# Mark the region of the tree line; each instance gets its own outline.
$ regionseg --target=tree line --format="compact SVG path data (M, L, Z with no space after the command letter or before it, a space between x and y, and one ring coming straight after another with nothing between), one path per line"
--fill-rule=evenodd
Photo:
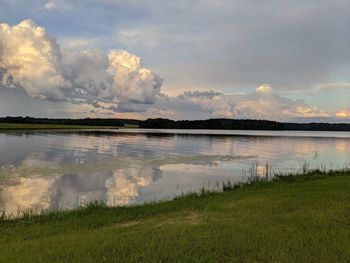
M13 123L36 124L44 124L67 125L73 125L96 126L124 126L128 124L131 125L139 125L139 120L127 119L104 118L92 118L76 119L62 118L58 119L54 118L44 118L24 117L4 117L0 119L0 123Z
M350 123L288 123L264 120L240 119L218 119L196 120L181 120L177 121L166 119L157 118L159 119L148 119L140 123L140 128L150 128L179 129L212 129L235 130L288 130L311 131L350 131Z
M235 130L286 130L309 131L350 131L350 123L302 123L280 122L265 120L239 119L227 119L223 118L202 120L178 120L178 121L167 119L159 118L143 120L110 118L95 118L75 119L63 118L59 119L26 117L4 117L0 119L0 123L15 123L38 124L54 124L98 126L125 126L130 125L137 126L141 128L158 129L212 129Z

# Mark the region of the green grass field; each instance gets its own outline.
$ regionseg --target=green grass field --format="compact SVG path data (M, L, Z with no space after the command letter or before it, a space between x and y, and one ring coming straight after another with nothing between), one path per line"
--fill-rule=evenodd
M131 207L107 208L100 205L93 205L73 211L57 212L39 216L28 216L22 219L0 221L0 262L7 262L350 262L350 172L344 172L330 176L311 174L305 176L289 177L269 182L259 182L231 192L194 194L170 201Z
M11 123L0 123L0 131L3 130L11 130L9 131L18 130L38 130L36 129L42 130L63 129L97 129L112 128L116 128L118 127L98 126L77 125L69 125L49 124L31 124Z

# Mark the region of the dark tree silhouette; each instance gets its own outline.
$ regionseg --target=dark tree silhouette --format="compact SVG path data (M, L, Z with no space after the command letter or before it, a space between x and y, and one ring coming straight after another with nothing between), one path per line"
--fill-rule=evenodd
M153 119L148 119L144 121L131 119L115 119L111 118L107 119L97 118L75 119L54 119L44 118L22 117L5 117L0 119L0 123L16 123L39 124L55 124L78 125L105 126L116 126L135 125L143 128L184 129L213 129L236 130L287 130L310 131L350 131L350 123L287 123L264 120L240 119L223 119L225 118L218 119L196 120L182 120L176 121L168 119L163 119L159 118Z

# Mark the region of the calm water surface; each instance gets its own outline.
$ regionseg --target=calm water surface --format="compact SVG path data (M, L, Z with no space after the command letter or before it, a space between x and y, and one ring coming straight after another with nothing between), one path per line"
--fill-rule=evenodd
M0 209L14 215L20 210L31 209L37 211L44 209L55 210L73 208L96 200L103 201L111 206L135 204L170 198L191 191L197 191L202 188L220 189L222 182L242 180L253 164L257 164L257 170L262 176L265 172L265 165L269 164L275 172L298 172L306 161L313 169L322 165L328 168L340 168L350 165L350 132L291 132L243 131L183 130L148 130L134 129L125 130L67 132L32 132L0 133Z

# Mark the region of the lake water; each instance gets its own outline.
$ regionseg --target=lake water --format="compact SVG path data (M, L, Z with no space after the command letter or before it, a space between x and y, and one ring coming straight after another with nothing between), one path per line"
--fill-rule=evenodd
M220 189L223 182L243 180L255 164L257 173L264 176L266 163L270 166L273 172L298 172L306 161L312 169L324 166L335 169L350 165L350 132L300 132L189 130L151 130L131 129L129 130L104 130L41 132L24 132L0 133L0 209L15 216L18 210L29 210L39 211L43 209L54 210L74 208L96 200L102 201L111 206L128 205L173 198L187 192L198 191L203 188Z

